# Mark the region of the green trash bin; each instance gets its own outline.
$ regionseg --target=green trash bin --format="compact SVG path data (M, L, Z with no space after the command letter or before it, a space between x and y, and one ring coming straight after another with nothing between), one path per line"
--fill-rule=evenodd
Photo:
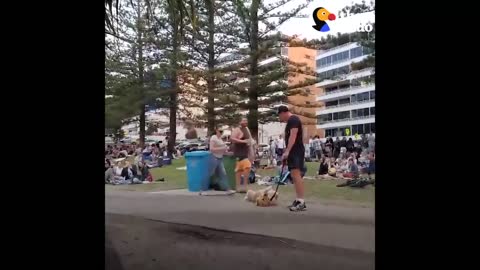
M225 155L223 159L224 165L228 178L228 182L231 189L234 190L236 189L235 172L236 159L231 155Z

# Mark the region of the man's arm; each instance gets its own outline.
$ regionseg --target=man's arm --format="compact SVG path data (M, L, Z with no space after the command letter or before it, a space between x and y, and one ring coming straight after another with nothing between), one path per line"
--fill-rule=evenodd
M246 140L242 140L240 139L243 135L242 131L238 128L235 128L232 133L231 138L230 138L232 142L239 143L246 143Z

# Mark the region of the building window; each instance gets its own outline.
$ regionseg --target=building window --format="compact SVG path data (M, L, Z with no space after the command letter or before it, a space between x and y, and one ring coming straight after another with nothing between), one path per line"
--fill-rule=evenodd
M345 99L340 99L339 102L339 104L349 104L350 102L350 98L343 98Z
M339 120L346 119L350 118L350 111L342 111L344 112L339 112L333 113L333 120Z
M371 132L374 133L375 131L375 123L369 123L367 124L353 125L352 128L352 134L367 134Z
M350 67L349 65L338 68L326 71L318 74L318 77L321 79L329 79L335 76L339 75L348 74L350 71Z
M352 116L353 118L358 117L369 116L370 114L370 108L366 108L362 109L352 110Z
M370 115L375 115L375 107L371 107L370 110Z
M362 125L358 125L358 128L357 133L360 134L364 134L364 125L360 124Z
M367 93L363 93L357 94L357 102L361 102L364 101L369 100L370 96L369 98L370 95L369 92L365 92Z
M375 91L370 91L370 98L371 100L375 100Z
M351 86L354 87L361 86L361 82L357 79L352 79L351 82Z
M333 106L337 106L338 104L338 100L333 100L335 101L329 101L325 103L325 105L327 108Z
M365 125L365 129L363 134L367 134L370 133L371 129L371 127L370 123L366 124Z
M338 56L339 55L335 54L331 56L332 58L332 64L336 63L338 60L337 61Z
M369 116L370 115L370 111L369 108L364 108L363 111L364 116Z
M325 132L325 136L328 137L333 137L334 132L335 134L336 129L326 129Z
M330 113L331 114L326 114L317 116L317 123L320 124L324 122L332 121L332 114Z
M350 59L353 59L359 57L363 55L362 52L362 47L357 47L350 50Z
M327 93L338 90L338 86L333 86L335 87L329 87L325 88L325 93Z
M356 97L358 96L355 95L351 95L351 102L353 103L357 101Z

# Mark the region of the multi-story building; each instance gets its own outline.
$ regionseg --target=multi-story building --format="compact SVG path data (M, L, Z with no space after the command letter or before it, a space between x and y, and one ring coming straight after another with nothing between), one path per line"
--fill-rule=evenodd
M352 71L351 63L358 62L368 57L371 52L368 48L360 46L358 43L354 42L335 47L326 51L320 51L316 59L316 71L321 82L315 84L321 88L317 101L323 102L325 106L317 110L317 128L323 130L323 137L349 136L347 135L375 133L375 86L374 79L375 73L374 68L368 68Z
M315 68L315 58L317 54L317 50L301 47L281 47L279 50L259 60L259 66L262 67L275 64L283 58L288 58L288 60L299 64L303 64L314 72ZM294 95L288 96L286 103L280 102L273 103L259 108L259 112L275 111L280 105L287 105L295 112L301 115L304 113L315 115L316 108L307 106L315 103L318 92L318 88L314 85L301 88L307 89L308 95ZM278 122L269 122L271 123L259 124L259 142L268 142L269 138L276 137L284 133L285 124ZM300 116L303 123L305 131L304 133L306 137L318 134L315 120L304 116ZM297 84L312 76L302 74L298 74L295 76L290 76L284 81L291 86ZM236 81L237 84L247 83L249 78L243 78ZM229 60L240 60L234 55L228 55ZM275 95L284 95L283 91L272 94ZM245 115L249 112L245 110L238 113ZM220 111L224 108L215 108L216 111ZM259 97L260 100L265 97ZM306 107L301 105L307 105Z

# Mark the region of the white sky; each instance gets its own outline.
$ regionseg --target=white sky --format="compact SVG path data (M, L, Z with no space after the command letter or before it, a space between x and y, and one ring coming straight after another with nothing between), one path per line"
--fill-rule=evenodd
M315 0L302 11L299 13L308 15L308 18L292 18L280 26L279 29L283 34L290 35L298 35L300 39L306 38L307 39L319 39L322 37L326 37L327 34L335 34L338 32L342 33L355 32L354 28L361 23L364 25L370 22L375 22L375 16L373 12L356 15L352 15L349 17L338 19L338 12L344 7L353 3L361 3L361 0ZM330 12L336 15L337 18L333 21L327 21L330 28L330 32L319 32L312 28L314 24L312 16L313 10L318 7L324 7ZM305 1L299 0L295 0L278 9L278 10L285 11L293 8ZM276 0L267 0L264 2L268 3ZM370 0L364 1L368 4Z

